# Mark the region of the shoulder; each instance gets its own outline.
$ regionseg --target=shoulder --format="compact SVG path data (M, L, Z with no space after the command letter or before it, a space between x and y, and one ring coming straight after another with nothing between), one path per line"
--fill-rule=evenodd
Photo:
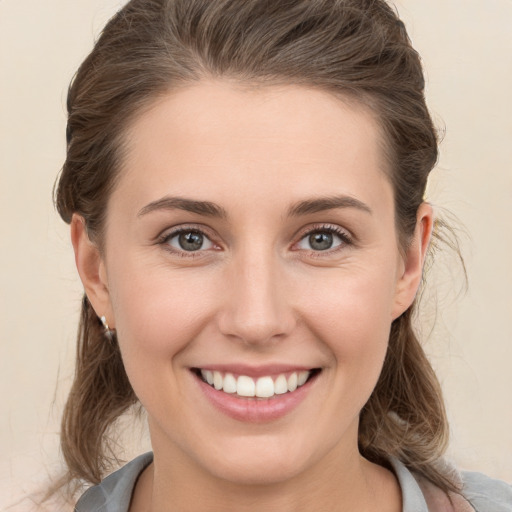
M94 510L96 512L128 512L129 505L136 481L141 473L153 461L153 454L150 452L138 457L107 477L99 484L87 490L78 501L75 507L75 512L89 512Z
M480 473L474 472L461 472L461 475L463 484L462 493L477 512L512 512L512 486L500 480L493 479Z
M461 487L461 495L452 493L447 494L417 473L413 473L401 462L395 458L390 458L389 461L397 477L402 491L403 505L403 512L512 512L512 486L502 481L490 478L480 473L466 472L457 472L451 465L447 464L453 471Z

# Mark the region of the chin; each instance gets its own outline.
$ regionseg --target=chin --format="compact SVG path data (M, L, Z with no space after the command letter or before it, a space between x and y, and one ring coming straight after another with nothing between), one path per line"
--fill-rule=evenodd
M305 451L304 447L292 446L286 446L287 443L282 440L271 442L266 441L262 442L236 443L236 447L233 446L223 454L218 453L213 456L211 461L203 461L205 469L215 477L239 485L249 485L253 486L281 484L292 479L302 473L311 462Z

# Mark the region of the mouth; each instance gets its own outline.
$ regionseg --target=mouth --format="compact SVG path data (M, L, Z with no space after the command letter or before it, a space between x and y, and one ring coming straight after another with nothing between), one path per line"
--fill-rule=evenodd
M256 378L242 374L238 375L233 373L212 369L192 368L193 373L204 382L216 390L237 397L249 399L266 399L273 398L283 395L291 394L312 380L321 372L321 368L315 368L308 370L293 371L274 375L263 375Z

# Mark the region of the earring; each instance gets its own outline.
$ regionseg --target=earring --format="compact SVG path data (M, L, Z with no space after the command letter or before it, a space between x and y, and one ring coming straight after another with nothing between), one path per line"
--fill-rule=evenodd
M110 329L107 321L105 316L101 316L100 320L103 326L105 335L109 340L111 340L115 331L115 330Z

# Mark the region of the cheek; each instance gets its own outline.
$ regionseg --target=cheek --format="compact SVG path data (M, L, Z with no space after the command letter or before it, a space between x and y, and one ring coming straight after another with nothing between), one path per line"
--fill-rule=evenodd
M185 371L182 356L199 336L207 321L210 306L207 301L208 293L198 293L197 286L191 286L190 278L177 276L160 271L126 274L133 277L129 280L123 280L116 286L113 303L116 322L117 335L126 372L129 380L136 395L147 411L164 417L173 417L183 395L183 376Z
M392 319L392 313L394 305L395 285L393 267L389 264L387 270L372 269L370 265L327 273L323 277L315 276L307 280L307 284L301 292L294 292L303 298L301 309L312 325L330 339L339 341L334 343L351 350L356 350L365 346L376 338L381 338L378 333L388 334Z
M118 337L127 369L137 371L139 367L151 365L155 367L166 364L187 347L201 331L209 319L213 306L211 299L212 293L209 289L210 280L202 278L191 279L190 275L160 268L151 269L146 268L142 273L131 268L131 272L121 269L117 271L118 280L114 278L112 299ZM127 275L131 275L131 279L122 279Z
M335 308L332 304L326 305L325 309L320 310L315 329L319 339L329 346L334 358L335 364L341 379L350 379L366 387L365 380L370 387L375 384L380 373L387 348L391 323L387 308L383 308L381 312L371 307L370 303L359 300L355 301L349 296L345 296L338 301L339 308Z
M357 389L358 393L344 395L345 399L354 400L362 407L376 383L381 370L387 349L392 318L391 313L394 302L394 287L393 272L378 272L367 267L361 271L333 276L310 287L310 292L302 307L306 324L332 355L337 383L343 389Z

